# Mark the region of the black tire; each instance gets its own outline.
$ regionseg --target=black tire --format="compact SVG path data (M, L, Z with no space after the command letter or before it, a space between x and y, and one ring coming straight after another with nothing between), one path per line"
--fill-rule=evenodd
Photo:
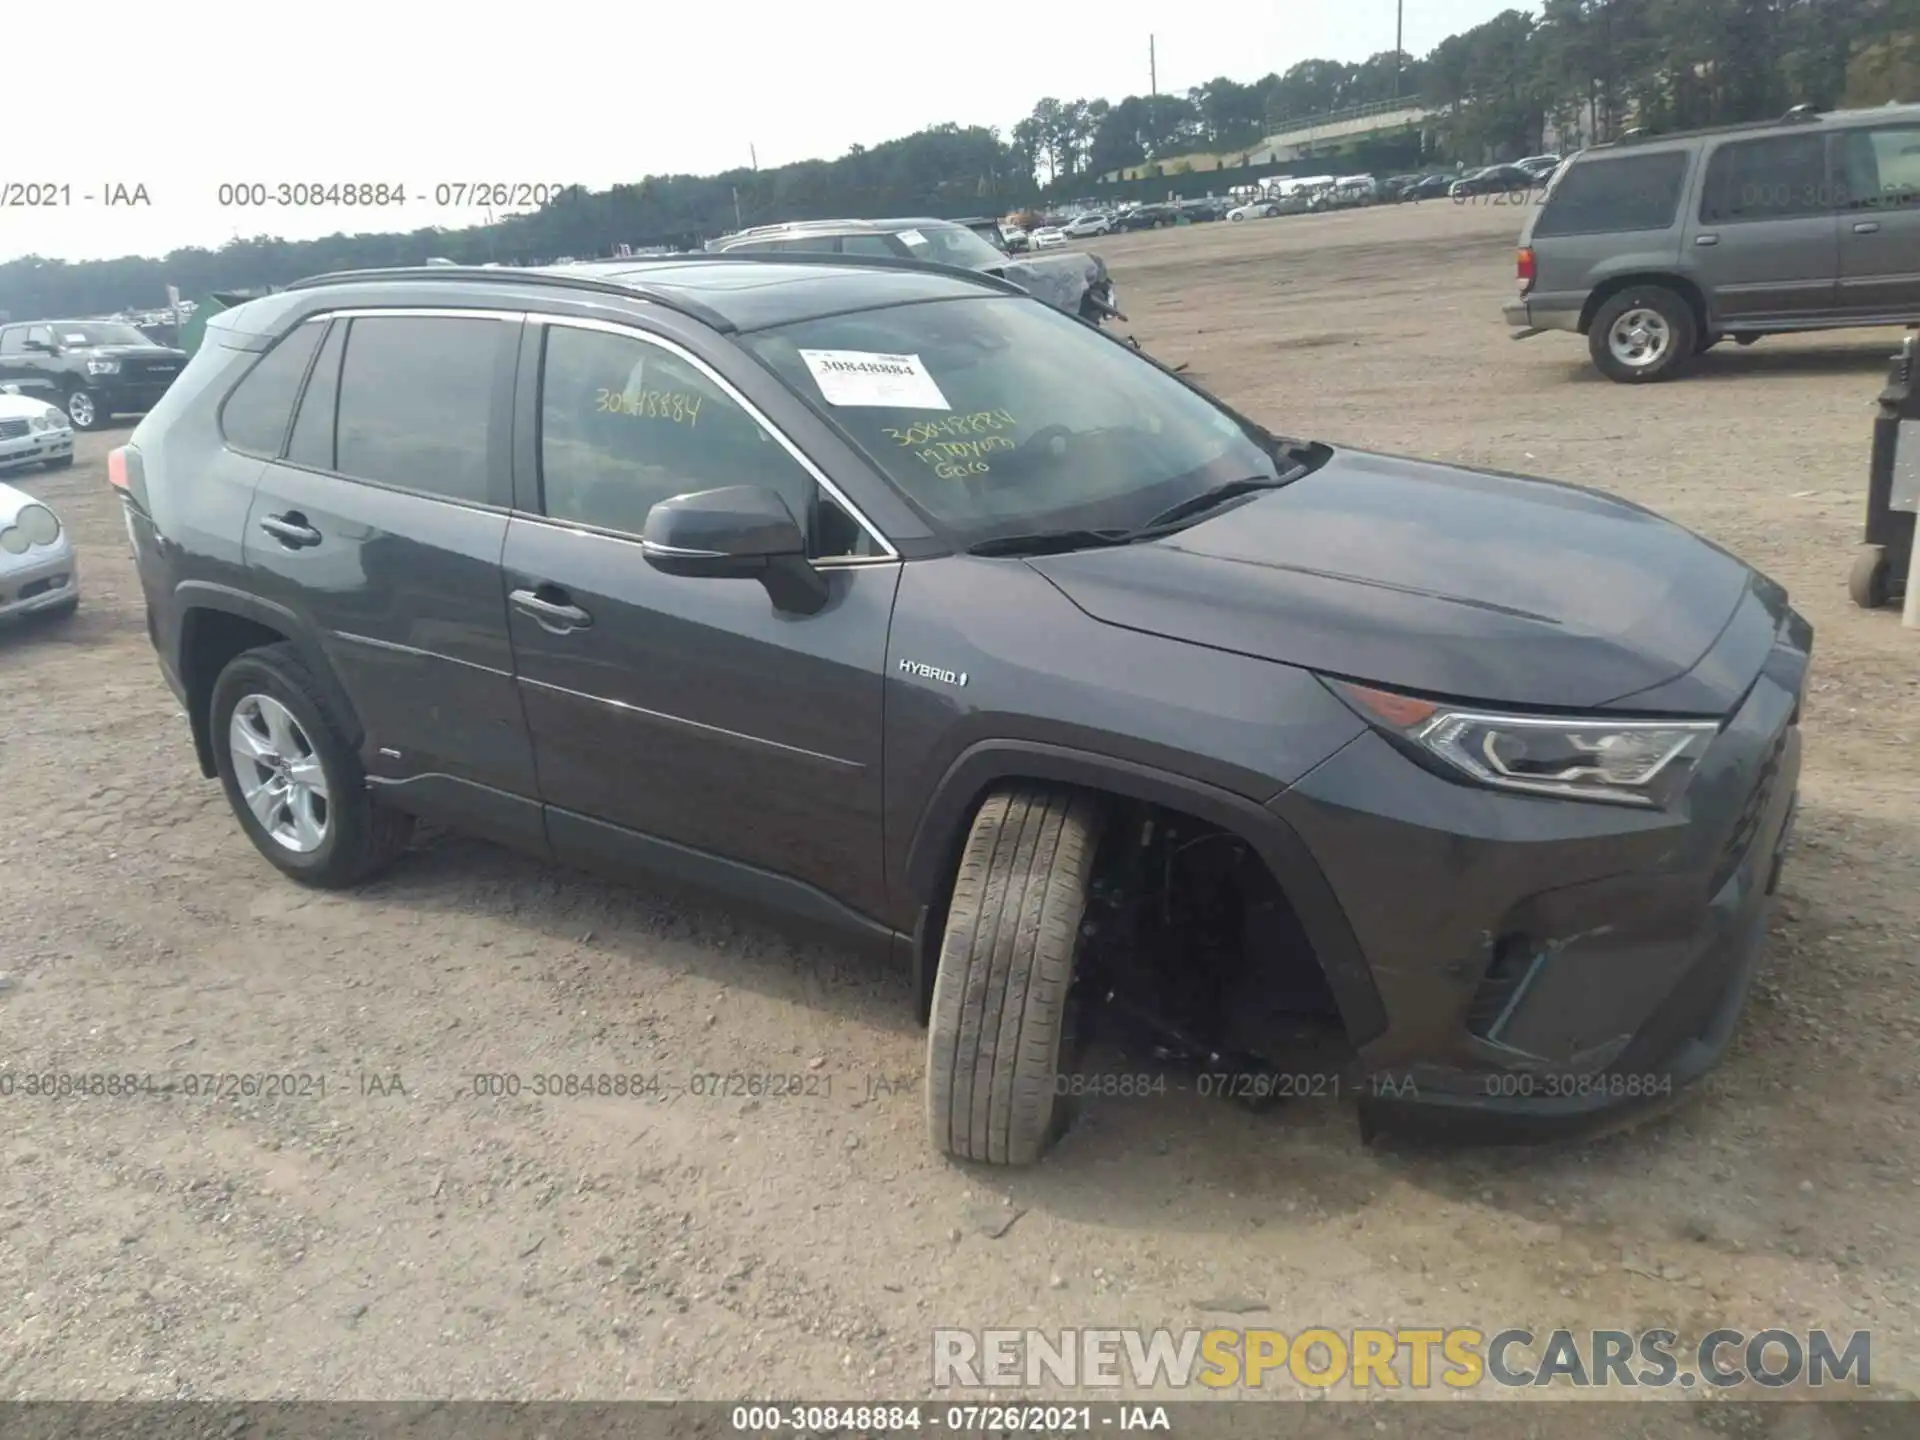
M1873 610L1885 607L1891 600L1891 576L1889 558L1884 547L1876 545L1863 545L1858 548L1849 573L1848 587L1850 596L1856 605L1864 609Z
M1057 1086L1063 1038L1069 1029L1068 1001L1100 831L1100 806L1090 795L1021 785L990 794L974 819L955 877L935 980L928 1043L927 1113L930 1137L937 1148L959 1159L1003 1165L1033 1164L1060 1133L1066 1114Z
M43 462L44 468L51 471L69 468L74 464L74 457L71 454L47 460Z
M1600 372L1617 383L1651 383L1672 378L1695 352L1699 327L1692 308L1680 295L1662 285L1631 285L1608 298L1595 313L1588 334L1590 355ZM1609 338L1616 323L1635 312L1651 313L1665 328L1665 339L1646 361L1631 363L1617 355Z
M245 651L227 664L216 681L211 698L209 722L218 772L231 807L251 840L264 857L297 882L336 890L357 885L390 864L405 848L413 829L413 818L376 803L367 786L364 770L297 651L290 644L280 643ZM273 839L243 798L229 739L234 709L251 694L267 695L285 707L299 726L324 774L327 794L327 831L318 846L307 853L293 850Z

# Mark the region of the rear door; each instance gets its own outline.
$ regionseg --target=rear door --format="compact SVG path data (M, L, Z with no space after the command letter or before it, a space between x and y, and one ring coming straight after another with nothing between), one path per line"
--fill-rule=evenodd
M329 657L366 731L362 758L373 783L394 789L403 806L520 844L543 841L531 749L515 688L499 564L511 489L509 434L521 315L482 311L388 310L335 314L316 355L294 422L260 475L246 526L245 561L255 591L299 616Z
M1845 206L1839 237L1841 256L1838 305L1844 316L1920 320L1920 123L1908 121L1845 131L1835 137Z
M1717 327L1754 328L1768 321L1817 321L1836 308L1840 259L1840 226L1826 132L1814 125L1802 130L1749 139L1723 139L1713 146L1706 159L1700 197L1687 241Z
M524 507L509 525L504 561L515 659L556 854L586 863L662 863L660 840L800 883L870 916L884 913L881 757L885 648L900 566L734 383L680 342L615 324L534 316L522 384ZM739 484L773 487L809 534L812 555L832 587L828 604L810 616L778 611L756 581L667 576L644 561L639 540L652 505L675 494Z

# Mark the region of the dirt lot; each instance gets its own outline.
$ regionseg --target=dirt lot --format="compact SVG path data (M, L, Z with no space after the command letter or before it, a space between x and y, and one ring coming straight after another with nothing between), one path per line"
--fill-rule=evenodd
M602 883L455 837L432 837L389 878L351 897L305 893L261 862L193 762L187 729L155 666L102 456L123 431L82 439L80 465L24 484L59 507L82 547L84 603L75 620L0 634L0 1066L26 1072L263 1073L324 1076L325 1096L0 1098L0 1397L884 1397L926 1390L932 1325L1437 1325L1873 1329L1875 1385L1920 1388L1920 1136L1912 1123L1920 1071L1920 788L1904 769L1920 742L1920 636L1850 606L1843 578L1859 530L1872 410L1893 336L1866 332L1712 352L1689 380L1639 391L1599 380L1571 336L1510 343L1501 322L1515 211L1434 203L1104 241L1137 335L1233 400L1290 432L1610 487L1698 529L1786 582L1818 631L1799 833L1759 993L1713 1090L1652 1128L1581 1147L1521 1153L1363 1149L1346 1104L1310 1103L1257 1115L1184 1093L1097 1105L1041 1168L1011 1177L952 1168L927 1149L918 1087L923 1048L903 976L646 888ZM660 1101L473 1099L474 1073L793 1071L831 1079L830 1097Z

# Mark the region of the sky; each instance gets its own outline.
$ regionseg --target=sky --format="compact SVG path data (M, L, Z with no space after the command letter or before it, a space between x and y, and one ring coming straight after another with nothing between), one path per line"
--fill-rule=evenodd
M1154 37L1159 89L1175 93L1223 74L1246 82L1312 57L1356 61L1394 46L1395 0L1101 0L965 7L841 0L830 6L620 6L572 15L521 4L456 8L414 0L334 0L324 8L201 0L95 0L81 49L60 6L8 6L5 47L9 54L58 57L9 71L7 143L0 145L0 261L31 253L70 261L145 254L263 234L303 240L338 232L484 223L484 209L434 206L437 187L497 183L605 187L658 173L701 173L830 157L947 121L1011 128L1040 97L1116 99L1149 90L1149 35ZM222 205L221 185L373 182L406 189L406 206L382 211ZM1414 0L1404 8L1404 49L1413 56L1509 7L1500 0ZM62 203L20 205L27 186Z

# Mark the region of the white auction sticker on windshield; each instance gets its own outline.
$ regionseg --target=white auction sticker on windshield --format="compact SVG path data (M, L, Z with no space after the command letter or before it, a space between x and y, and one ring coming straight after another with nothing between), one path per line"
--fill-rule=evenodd
M884 354L875 352L800 349L799 353L828 403L836 406L950 410L951 406L917 354Z
M896 236L899 240L910 247L920 246L926 244L924 235L916 229L907 229L896 232Z

